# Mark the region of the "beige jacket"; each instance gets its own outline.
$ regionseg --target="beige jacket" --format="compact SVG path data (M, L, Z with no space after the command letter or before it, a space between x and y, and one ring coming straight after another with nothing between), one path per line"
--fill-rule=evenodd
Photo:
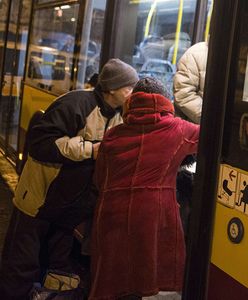
M202 107L202 101L204 88L206 68L207 63L208 47L208 42L201 42L194 45L187 50L181 58L178 63L177 67L177 71L174 78L174 100L175 106L177 111L181 111L187 118L194 122L198 124L200 123Z

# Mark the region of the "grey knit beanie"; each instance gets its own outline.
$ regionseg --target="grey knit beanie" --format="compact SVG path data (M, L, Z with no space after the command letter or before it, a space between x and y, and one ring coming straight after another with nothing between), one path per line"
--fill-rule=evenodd
M170 95L167 89L163 83L158 79L154 77L145 77L143 78L142 78L138 81L133 90L133 93L139 92L152 93L160 94L169 99L170 99Z
M137 82L139 80L138 75L136 71L133 67L128 64L127 64L119 59L110 59L103 67L101 72L99 75L98 82L100 85L103 91L107 91L114 90L124 87L130 86L134 86Z

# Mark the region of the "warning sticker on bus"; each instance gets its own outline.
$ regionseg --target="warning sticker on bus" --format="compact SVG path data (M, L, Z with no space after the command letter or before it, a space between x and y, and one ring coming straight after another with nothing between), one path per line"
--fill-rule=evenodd
M217 200L224 205L235 209L239 211L248 215L248 172L234 168L228 165L222 164L220 170L219 182L218 187Z

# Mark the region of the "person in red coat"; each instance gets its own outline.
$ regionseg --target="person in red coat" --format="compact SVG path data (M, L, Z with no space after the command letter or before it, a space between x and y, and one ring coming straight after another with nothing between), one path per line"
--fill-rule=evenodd
M89 299L138 299L144 296L154 295L161 291L181 291L183 282L185 255L185 248L184 237L176 195L176 175L181 162L189 154L196 153L199 135L199 126L175 117L173 104L164 95L164 86L154 78L144 78L139 81L135 87L133 93L125 105L123 118L125 123L108 130L100 147L96 164L95 182L100 192L94 218L92 236L92 284Z

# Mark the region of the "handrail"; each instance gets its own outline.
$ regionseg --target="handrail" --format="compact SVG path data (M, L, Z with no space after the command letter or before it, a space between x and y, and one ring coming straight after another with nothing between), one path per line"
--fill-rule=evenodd
M155 0L152 4L150 9L148 15L146 22L145 28L144 37L145 38L149 36L150 26L153 15L156 9L157 1L158 0Z
M214 0L212 0L209 11L207 16L206 29L205 27L204 40L207 41L208 39L209 32L210 28L210 25L212 13Z
M178 49L179 42L181 29L182 22L183 10L183 0L180 0L179 8L178 12L177 27L176 25L175 42L174 50L173 54L172 63L174 65L176 64Z

